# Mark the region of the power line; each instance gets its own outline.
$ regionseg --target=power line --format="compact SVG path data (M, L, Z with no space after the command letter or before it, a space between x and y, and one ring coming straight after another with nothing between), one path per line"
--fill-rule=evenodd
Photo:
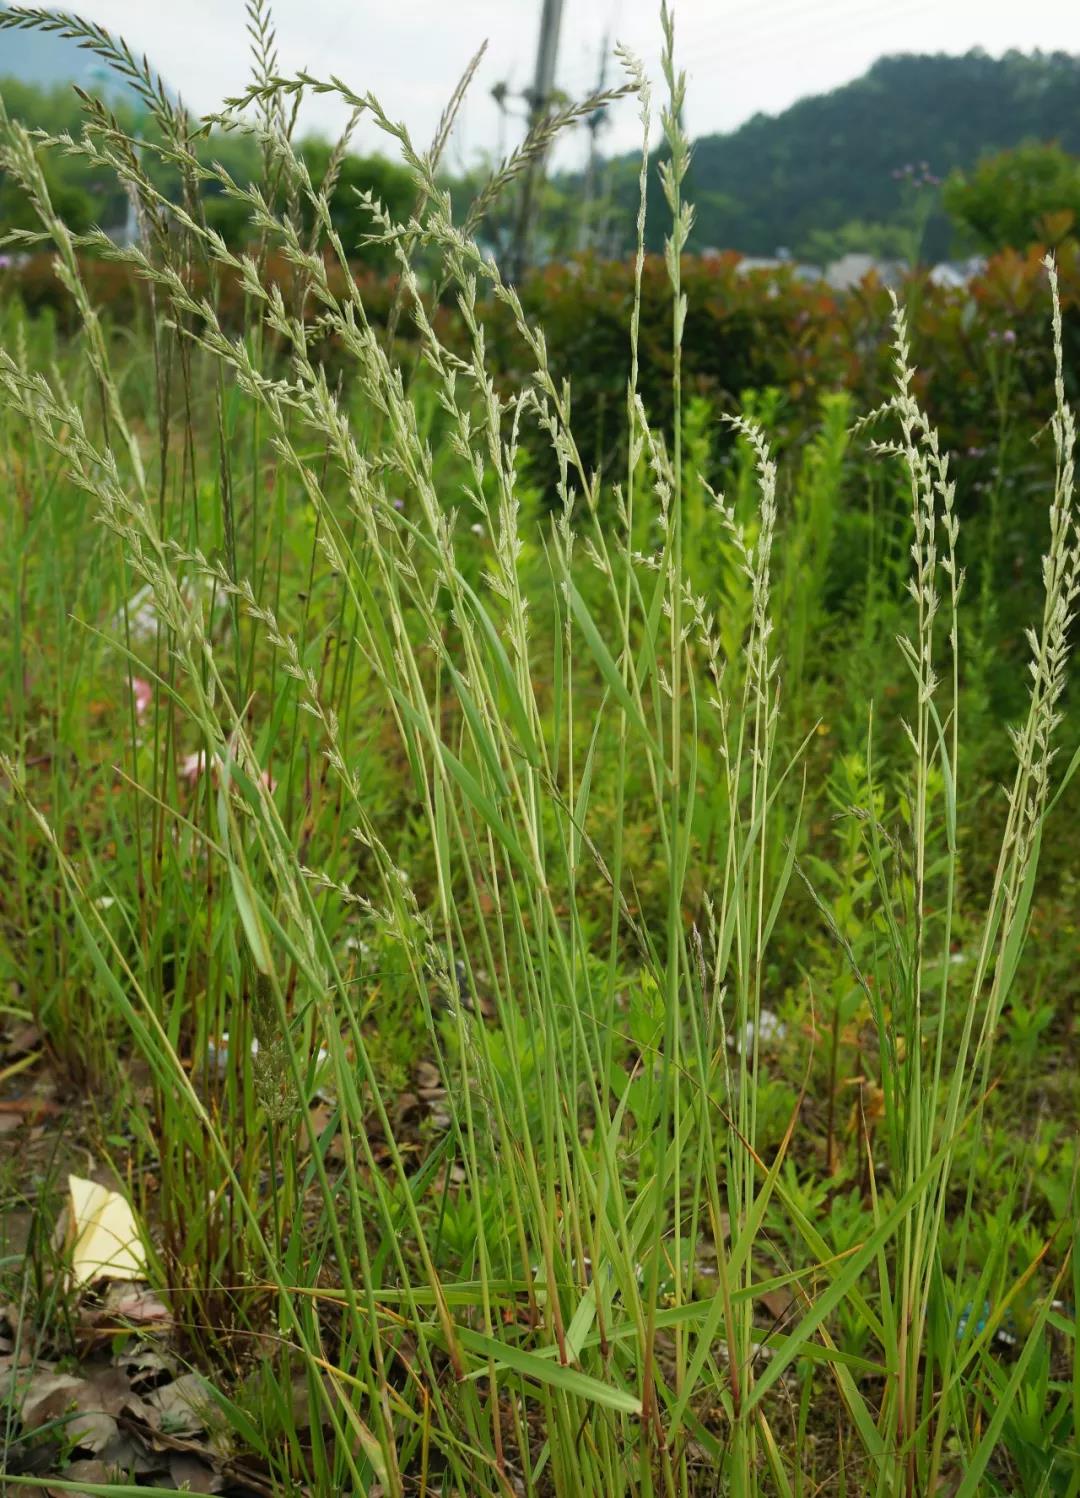
M864 33L875 22L892 22L939 6L940 0L901 0L884 11L877 0L835 0L830 4L817 4L810 15L803 0L792 0L792 3L757 11L754 20L770 23L763 27L753 26L730 41L717 37L717 27L704 31L696 28L689 36L676 34L676 55L690 71L698 71L704 65L720 60L739 62L764 54L763 62L807 51L805 42L790 40L792 31L812 27L811 41L825 43L842 38L845 34ZM643 34L631 39L617 34L617 40L639 55L660 51L658 31L646 41ZM587 73L586 66L580 63L570 76L584 83ZM806 22L806 28L798 27L799 20Z
M805 56L808 50L805 40L791 39L791 27L782 26L743 37L731 43L720 41L703 49L692 50L684 65L694 72L711 63L724 60L742 64L761 55L764 63L798 54ZM815 12L811 39L814 44L833 42L854 34L863 34L883 17L877 7L860 5L855 13L832 6ZM886 16L889 21L907 18L938 7L941 0L901 0L891 6ZM775 40L782 40L786 45L775 45Z
M782 0L779 4L767 5L757 0L750 22L741 28L742 36L734 45L740 46L757 38L777 35L778 27L790 31L790 23L801 20L813 26L816 35L822 22L846 18L854 19L860 12L864 18L892 19L896 7L884 7L879 0L818 0L811 9L804 0ZM681 17L676 13L676 54L689 48L696 61L695 47L707 36L711 38L721 28L699 24L679 24ZM660 51L661 42L660 31L658 27L627 36L615 29L616 39L639 54ZM763 30L757 23L766 23Z

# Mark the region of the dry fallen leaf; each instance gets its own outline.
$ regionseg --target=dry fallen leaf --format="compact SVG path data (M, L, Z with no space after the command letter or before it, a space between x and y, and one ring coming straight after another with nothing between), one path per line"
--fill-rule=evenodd
M62 1476L65 1484L81 1481L91 1484L101 1485L120 1480L124 1474L112 1463L106 1463L96 1458L91 1459L81 1459L71 1463L64 1469ZM51 1498L72 1498L72 1488L66 1487L52 1487L45 1489ZM79 1494L75 1493L73 1498L80 1498Z
M202 1431L206 1424L206 1414L210 1401L206 1382L195 1373L187 1373L170 1383L156 1388L146 1396L145 1403L159 1415L161 1432L176 1436L192 1436Z
M144 1343L131 1347L125 1346L113 1359L115 1366L121 1368L128 1377L135 1392L142 1395L174 1377L177 1370L176 1360L171 1354L159 1347Z
M112 1319L131 1324L160 1326L171 1325L172 1315L168 1306L144 1284L126 1282L109 1285L96 1320Z
M16 1057L25 1055L37 1049L41 1044L42 1037L39 1028L31 1022L25 1022L10 1031L7 1035L3 1050L6 1057Z
M223 1485L222 1477L196 1455L184 1452L175 1452L169 1454L169 1468L172 1481L180 1488L191 1493L212 1494L219 1493Z
M118 1430L116 1416L127 1409L137 1413L142 1405L132 1393L126 1379L113 1369L96 1369L87 1378L41 1370L31 1377L21 1405L21 1418L26 1430L36 1430L54 1422L61 1422L65 1438L74 1448L100 1455L117 1435Z
M793 1315L797 1310L797 1302L789 1290L783 1288L759 1294L756 1299L778 1328L789 1324Z
M76 1391L81 1389L83 1380L73 1375L56 1373L48 1365L39 1365L39 1370L29 1378L20 1409L21 1419L26 1428L32 1430L46 1422L41 1416L41 1411L47 1408L58 1394L72 1399Z

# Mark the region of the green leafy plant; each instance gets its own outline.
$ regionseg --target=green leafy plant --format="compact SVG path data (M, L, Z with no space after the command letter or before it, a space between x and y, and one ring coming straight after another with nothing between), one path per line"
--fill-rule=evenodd
M13 646L3 764L4 966L59 1057L129 1104L132 1176L188 1349L220 1374L219 1416L263 1459L273 1491L679 1495L807 1492L806 1467L883 1497L1042 1479L1030 1447L1075 1428L1075 1213L1050 1225L1020 1202L1012 1139L987 1185L997 1059L1017 987L1047 826L1080 758L1055 771L1080 562L1061 300L1052 260L1049 538L998 848L970 869L964 823L984 789L963 758L963 511L948 457L919 392L904 312L892 303L893 392L849 433L850 401L832 394L787 481L771 442L786 399L755 378L719 455L692 375L689 150L671 14L663 7L665 288L644 252L652 93L638 61L619 53L642 125L636 253L622 277L617 437L595 467L542 328L475 239L488 205L588 102L543 122L457 219L436 168L467 74L427 152L366 93L271 67L268 14L254 4L255 80L221 121L257 144L266 168L255 185L203 160L200 125L106 32L45 11L5 11L0 24L64 28L132 78L161 135L142 144L92 103L74 152L131 189L146 229L134 246L67 227L52 200L35 139L5 115L0 163L33 205L72 310L70 350L12 313L0 359L4 462L16 497L4 540ZM843 465L854 442L907 505L899 683L830 780L826 740L807 719L821 635L846 626L828 582L843 519ZM368 193L369 240L397 275L385 318L372 315L333 208L334 172L314 177L288 126L305 90L337 94L396 144L415 193L408 218ZM135 354L97 311L86 270L90 252L141 290L144 323ZM204 211L208 186L248 215L250 253L231 248ZM867 1053L841 1149L838 1100L850 1029ZM781 1056L803 982L829 1009ZM145 165L156 150L183 180L178 204ZM1019 1328L1008 1365L993 1343L1011 1315ZM491 359L490 308L514 356ZM316 1415L302 1431L294 1410L297 1381ZM1039 1426L1031 1394L1052 1387L1053 1410ZM867 635L895 614L868 604ZM150 1078L136 1098L132 1058ZM435 309L453 293L452 329Z

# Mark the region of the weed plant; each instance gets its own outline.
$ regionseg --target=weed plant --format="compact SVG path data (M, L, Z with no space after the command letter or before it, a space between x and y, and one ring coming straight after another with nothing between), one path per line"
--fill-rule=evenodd
M726 493L704 476L714 413L683 397L680 363L689 153L671 15L663 13L673 423L657 428L638 394L638 299L630 310L625 472L590 470L575 440L570 388L550 366L543 333L475 240L488 207L591 101L542 124L462 215L442 187L437 166L472 67L426 152L370 97L335 79L280 76L263 0L250 0L255 81L215 119L195 123L124 45L75 16L13 8L0 24L65 31L121 72L154 118L160 142L139 144L91 97L80 135L44 141L4 115L0 163L33 200L41 227L8 243L49 247L82 327L69 343L7 307L1 359L5 679L3 963L17 1011L35 1017L58 1060L98 1095L103 1149L126 1172L191 1356L213 1372L222 1422L264 1461L275 1492L377 1494L1080 1494L1074 1146L1066 1126L994 1154L1004 1115L1028 1097L998 1043L1038 1010L1019 982L1046 824L1078 761L1056 759L1080 560L1055 273L1048 263L1047 306L1058 371L1041 615L1031 627L1027 712L1008 732L1014 757L990 864L970 868L964 818L987 815L966 753L964 548L950 461L917 398L903 307L893 309L893 392L861 421L838 395L786 481L770 448L768 396L726 415L739 446ZM385 334L372 326L330 208L344 141L316 188L292 139L297 104L306 92L333 93L386 132L416 183L415 213L398 223L369 195L370 239L397 263L399 307ZM907 505L902 542L869 535L865 617L848 620L854 733L830 759L816 662L835 617L829 570L846 466L854 449L878 459L877 498ZM69 232L47 196L43 150L72 151L120 180L139 210L138 244ZM84 289L88 254L133 266L146 286L145 337L107 326ZM264 154L263 183L241 187L202 148L211 126L254 134ZM489 297L513 318L526 374L509 390L491 373L481 312ZM639 63L619 52L642 124L639 289L653 96ZM235 254L205 222L209 192L244 208L252 248ZM221 325L214 289L223 274L242 283L248 316L239 335ZM152 149L183 179L180 201L166 201L145 161ZM453 297L465 341L440 337L431 292ZM555 489L537 488L525 433L549 444ZM895 666L880 665L882 628L898 620ZM1043 1173L1052 1202L1032 1204L1029 1173ZM296 1381L321 1417L300 1428ZM268 256L285 257L292 281L264 277Z

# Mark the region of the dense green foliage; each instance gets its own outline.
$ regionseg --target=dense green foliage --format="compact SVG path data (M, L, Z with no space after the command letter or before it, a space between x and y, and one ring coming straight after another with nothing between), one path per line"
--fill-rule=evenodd
M97 171L80 158L65 158L58 153L49 153L44 175L53 201L73 230L81 233L97 222L111 227L122 225L127 212L127 197L114 174ZM15 78L5 77L0 83L0 99L10 116L21 120L30 128L42 128L54 134L79 131L82 117L81 102L69 84L46 89ZM0 216L5 232L12 227L31 228L37 226L37 217L22 188L6 173L0 173ZM134 109L119 103L120 116L127 128L134 128Z
M1022 246L1038 241L1053 247L1074 236L1080 221L1080 159L1053 145L1030 144L983 159L969 172L954 172L945 184L943 201L948 212L984 250L997 251L1009 246Z
M695 143L690 176L697 218L688 245L772 256L779 247L820 265L851 250L907 261L941 259L956 249L1017 247L1058 240L1071 229L1061 218L1046 225L1045 216L1076 209L1080 132L1072 102L1080 85L1080 60L1065 54L993 57L975 51L962 57L914 55L882 58L865 76L824 96L806 98L776 117L756 116L730 135L702 137ZM606 251L626 254L631 246L637 166L620 158L606 165L589 227L581 224L581 180L559 176L545 186L540 217L545 257L561 258L598 238ZM395 162L348 153L342 165L342 191L333 196L333 212L347 248L363 257L370 224L356 191L371 190L402 218L412 190L407 175ZM45 176L74 228L123 224L127 201L119 185L78 158L50 158ZM46 87L0 77L0 91L14 117L51 133L77 129L79 102L70 87ZM259 149L248 135L215 133L198 151L205 161L220 161L237 181L251 182L261 170ZM209 185L207 219L235 245L245 232L244 208ZM0 181L0 213L7 224L28 225L31 211L17 189ZM491 214L485 233L496 248L508 244L516 209L511 202ZM111 103L125 130L155 129L124 94ZM326 167L331 145L312 139L301 147L316 183ZM653 177L649 248L662 248L657 179ZM483 185L485 173L477 169L456 183L457 194L469 197ZM175 194L177 175L150 162L159 184ZM933 186L948 175L950 181L940 203ZM997 166L985 159L1006 152Z
M360 194L371 191L396 218L406 217L416 192L405 169L382 157L361 157L349 152L339 164L339 189L333 197L334 224L352 257L387 265L388 256L367 246L372 224ZM101 170L81 156L51 151L42 154L44 179L55 206L75 233L99 226L114 232L127 222L128 196L115 174ZM80 98L71 86L43 87L0 75L0 103L11 117L49 136L79 135L83 113ZM249 132L218 130L197 142L193 149L206 168L220 164L236 184L245 187L262 177L264 160L261 147ZM153 148L161 143L160 126L138 102L123 97L110 101L109 108L121 131L146 142L146 166L156 186L174 203L180 200L181 178L173 163L161 159ZM202 201L206 222L234 246L244 246L250 235L249 209L212 180L204 180ZM4 229L33 227L38 220L24 190L6 173L0 172L0 224ZM317 137L301 144L301 155L316 187L321 184L335 148ZM312 227L310 205L304 203L299 214L310 234Z
M888 352L882 337L889 318L890 294L875 277L846 295L798 279L787 269L743 273L736 255L687 259L682 272L689 300L680 359L687 388L719 410L737 402L745 390L775 389L781 398L775 417L783 430L803 431L814 422L821 396L842 387L859 405L869 405L888 374ZM1037 337L1043 310L1041 249L1021 255L1011 251L995 257L965 289L938 288L917 277L907 285L915 336L922 351L916 385L950 449L966 457L980 479L988 461L998 461L1004 410L1009 466L1025 472L1031 465L1030 436L1052 391L1053 359ZM634 288L633 263L589 259L536 272L521 289L526 309L543 320L555 370L573 379L579 441L588 460L607 471L621 459L621 407L630 358L623 331ZM647 258L642 279L640 382L656 418L670 423L671 355L666 336L668 305L665 268L660 257ZM1073 398L1080 394L1080 265L1075 242L1060 248L1067 389ZM493 355L512 380L522 373L508 319L493 308ZM725 452L732 440L719 429L714 444Z

